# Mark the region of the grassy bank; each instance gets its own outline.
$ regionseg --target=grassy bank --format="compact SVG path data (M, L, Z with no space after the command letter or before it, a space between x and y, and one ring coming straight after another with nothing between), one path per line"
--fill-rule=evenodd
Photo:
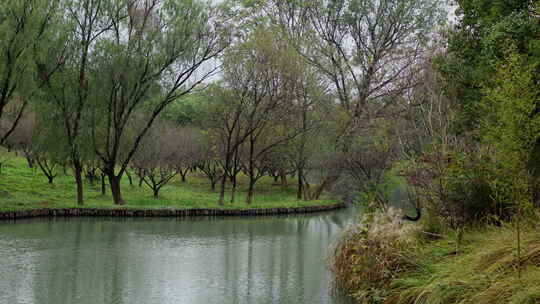
M537 227L526 228L522 235L521 259L517 259L516 240L516 231L510 226L503 226L470 230L464 233L458 247L457 237L451 233L437 240L427 240L420 229L412 229L412 237L395 245L396 238L387 236L387 242L365 241L365 235L356 239L349 235L346 240L343 254L340 258L342 277L347 277L349 290L361 303L412 304L493 304L504 303L527 304L540 303L540 232ZM377 248L377 252L367 250L363 245L368 244ZM521 262L521 276L518 270ZM377 240L382 240L380 234Z
M204 176L197 173L188 176L186 183L182 183L178 176L161 190L159 198L154 198L151 192L145 185L138 187L138 179L134 176L134 186L129 185L127 177L123 178L122 185L123 194L126 204L121 208L152 209L170 208L179 209L210 208L229 209L267 208L286 207L301 207L332 204L336 202L329 199L308 202L296 199L293 181L286 187L274 185L273 179L265 177L256 186L255 198L252 205L245 205L245 177L240 177L236 200L235 204L227 203L223 206L217 205L218 193L210 191L210 184ZM23 158L13 157L5 161L0 178L0 211L9 211L51 208L70 208L77 207L75 200L75 185L73 176L59 174L53 185L49 184L38 168L30 169ZM101 185L98 179L94 185L85 184L85 208L117 208L112 202L109 187L105 196L101 194Z
M440 304L461 303L480 304L513 303L527 304L540 303L540 232L534 228L530 228L522 235L523 239L521 254L521 277L519 276L516 243L516 231L510 227L495 227L466 233L460 251L456 254L456 240L450 237L434 242L427 243L419 247L415 260L417 264L411 271L402 274L391 283L392 295L386 303L435 303Z

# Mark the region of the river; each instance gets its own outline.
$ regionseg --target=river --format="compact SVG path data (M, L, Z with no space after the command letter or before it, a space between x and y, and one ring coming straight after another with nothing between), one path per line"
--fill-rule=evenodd
M176 304L281 303L319 303L340 304L349 303L348 299L330 292L331 276L327 269L326 259L330 245L355 214L354 208L313 215L263 217L195 218L68 218L19 220L15 222L0 222L0 304Z

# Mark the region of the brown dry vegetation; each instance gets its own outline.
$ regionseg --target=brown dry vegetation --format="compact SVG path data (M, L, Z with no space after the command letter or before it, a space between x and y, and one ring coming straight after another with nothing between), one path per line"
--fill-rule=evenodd
M363 223L352 226L345 230L333 249L333 257L330 263L330 267L335 276L335 287L353 291L356 298L362 303L369 303L374 298L378 298L382 289L400 274L406 272L414 267L410 254L410 249L417 247L417 240L413 237L418 229L416 225L403 222L401 213L393 208L385 214L379 213L368 216Z

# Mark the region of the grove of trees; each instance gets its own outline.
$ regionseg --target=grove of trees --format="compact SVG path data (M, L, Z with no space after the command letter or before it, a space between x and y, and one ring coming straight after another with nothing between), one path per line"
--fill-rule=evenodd
M408 107L403 96L415 87L413 75L422 69L433 26L443 21L439 1L227 1L217 4L200 1L166 0L101 0L5 1L0 7L1 57L1 144L22 154L30 167L38 166L51 184L61 171L75 177L77 204L84 204L84 177L92 184L100 176L104 193L106 178L115 204L124 204L120 180L126 175L133 184L133 176L139 176L139 185L149 186L157 198L160 188L179 175L184 182L189 172L197 171L208 177L213 190L220 191L219 204L225 204L226 190L230 184L230 203L235 201L239 173L247 177L246 204L252 204L256 182L270 175L285 186L291 176L296 178L298 199L318 200L323 192L334 189L340 180L352 178L375 189L381 181L388 164L380 165L379 154L389 161L395 149L378 148L379 140L371 140L375 126L399 107ZM354 193L365 187L358 185L345 191ZM371 153L369 159L364 159L364 152Z
M120 180L137 176L139 185L150 187L155 196L174 177L186 182L191 171L206 176L221 205L236 201L240 175L247 180L246 204L252 204L256 183L265 175L284 185L294 180L298 200L318 200L325 191L383 210L391 206L396 187L406 189L405 208L440 217L454 226L483 217L511 218L515 206L540 205L538 95L539 22L538 1L457 1L456 21L450 25L446 15L450 3L440 0L291 0L223 1L219 3L181 0L83 0L67 1L7 0L0 3L0 144L26 157L29 166L40 168L51 184L57 174L72 174L75 181L77 202L84 205L84 186L101 178L102 186L109 185L114 204L125 204Z

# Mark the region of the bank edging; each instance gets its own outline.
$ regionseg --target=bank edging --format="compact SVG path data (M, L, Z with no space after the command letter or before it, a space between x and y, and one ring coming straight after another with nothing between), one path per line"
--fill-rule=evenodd
M295 207L266 208L250 209L205 209L201 208L191 209L131 209L125 208L111 209L89 208L66 208L38 209L0 212L0 220L10 220L41 217L180 217L203 216L261 216L314 213L341 209L347 206L343 203L335 203L337 204L315 206Z

